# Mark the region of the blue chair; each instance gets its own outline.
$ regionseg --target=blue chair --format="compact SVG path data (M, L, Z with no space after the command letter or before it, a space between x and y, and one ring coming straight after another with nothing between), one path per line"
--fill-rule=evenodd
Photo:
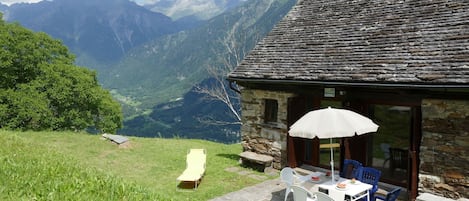
M381 171L377 169L370 167L362 167L360 171L359 172L358 180L362 182L367 183L373 186L371 190L369 190L370 198L370 200L374 200L374 195L378 189L378 183L381 175Z
M379 199L385 201L395 201L398 197L400 193L401 189L402 188L396 188L391 191L387 193L385 197L383 196L375 196L375 201Z
M362 163L361 163L358 161L350 159L345 159L343 165L342 170L340 173L340 177L349 179L354 178L358 178L360 173L360 169L363 167Z

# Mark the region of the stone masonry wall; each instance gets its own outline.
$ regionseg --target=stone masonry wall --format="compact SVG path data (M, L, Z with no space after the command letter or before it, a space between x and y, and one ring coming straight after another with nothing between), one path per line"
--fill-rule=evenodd
M267 91L261 90L243 89L241 94L242 110L242 125L241 130L243 151L249 151L272 156L274 159L273 164L273 168L278 169L282 169L282 164L286 164L287 156L287 134L288 130L287 123L287 102L289 97L294 95L290 93ZM265 99L270 99L277 100L278 106L277 123L264 123L264 119Z
M422 138L420 150L420 156L419 193L431 193L437 195L454 199L463 198L469 198L469 101L441 100L431 100L427 99L422 101Z

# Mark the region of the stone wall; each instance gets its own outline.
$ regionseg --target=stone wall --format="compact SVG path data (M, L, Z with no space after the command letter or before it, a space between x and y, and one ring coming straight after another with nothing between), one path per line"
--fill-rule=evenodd
M287 102L289 97L294 95L290 93L269 91L260 90L243 89L241 97L242 107L242 125L241 130L243 151L249 151L272 156L274 159L272 168L279 169L283 168L282 164L286 164L287 156L287 137L286 135L288 131L287 122ZM270 99L277 100L278 106L277 122L273 123L264 123L265 100Z
M469 101L439 100L427 100L422 101L422 138L420 150L420 156L419 193L431 193L437 195L454 199L463 198L469 198Z

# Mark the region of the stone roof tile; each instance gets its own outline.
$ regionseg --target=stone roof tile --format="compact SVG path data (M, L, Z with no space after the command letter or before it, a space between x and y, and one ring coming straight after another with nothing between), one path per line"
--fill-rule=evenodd
M299 0L289 13L274 28L245 58L239 66L227 76L231 79L255 79L312 81L373 82L392 83L469 84L469 1L464 0L307 0Z

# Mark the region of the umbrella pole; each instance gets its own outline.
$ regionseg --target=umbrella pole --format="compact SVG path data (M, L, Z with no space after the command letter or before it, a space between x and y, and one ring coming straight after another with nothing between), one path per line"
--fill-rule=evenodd
M332 181L333 183L335 179L334 176L335 178L334 168L334 164L333 153L333 149L331 145L330 149L331 155L331 159L330 163L331 167L331 175ZM332 138L330 138L330 143L332 146Z

